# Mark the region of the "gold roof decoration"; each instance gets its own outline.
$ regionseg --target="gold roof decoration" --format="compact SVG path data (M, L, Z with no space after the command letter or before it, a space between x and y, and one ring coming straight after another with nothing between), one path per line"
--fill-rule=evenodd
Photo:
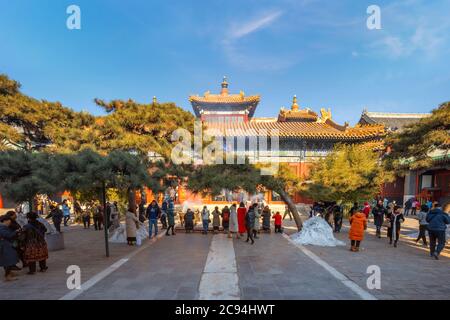
M153 102L153 104L157 104L157 97L155 96L153 96L152 104Z
M223 79L221 86L222 87L221 91L221 95L227 95L229 94L228 89L228 84L226 76L224 76Z
M297 97L295 94L293 98L293 103L291 107L291 109L293 112L297 112L299 110L299 106L297 101Z
M296 95L294 95L292 105L290 110L286 110L283 106L280 110L278 121L284 122L285 121L317 121L318 117L318 115L313 111L307 108L301 109L298 103L298 99Z
M211 94L210 91L205 92L203 96L193 95L190 96L189 99L190 102L211 104L232 104L237 103L250 104L259 103L260 99L260 95L245 96L245 92L241 90L238 94L230 94L228 88L229 84L226 77L224 77L221 86L221 90L219 94Z
M324 123L327 120L332 120L332 117L331 110L329 107L327 111L325 108L321 108L320 110L321 114L321 119Z

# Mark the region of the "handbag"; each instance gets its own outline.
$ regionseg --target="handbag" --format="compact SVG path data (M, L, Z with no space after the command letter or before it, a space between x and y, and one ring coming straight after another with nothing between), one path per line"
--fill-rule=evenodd
M390 221L386 219L386 220L383 221L382 227L390 228Z

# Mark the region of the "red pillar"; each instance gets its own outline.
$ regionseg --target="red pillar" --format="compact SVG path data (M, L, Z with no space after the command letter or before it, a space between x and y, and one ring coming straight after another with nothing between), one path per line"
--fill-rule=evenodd
M0 209L4 208L3 207L3 201L1 193L0 195Z

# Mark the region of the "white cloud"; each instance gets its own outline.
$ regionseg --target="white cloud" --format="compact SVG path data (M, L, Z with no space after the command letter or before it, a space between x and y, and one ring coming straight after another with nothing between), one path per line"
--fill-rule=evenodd
M227 36L228 39L238 39L246 36L272 24L275 21L282 15L282 11L277 10L264 15L244 24L235 25L231 28L230 32Z
M395 36L389 35L374 43L374 47L383 51L388 55L393 58L407 57L416 53L420 53L428 58L432 58L437 55L445 44L445 38L441 35L439 30L421 25L418 25L412 34L404 36Z
M226 29L221 45L224 52L229 62L240 67L251 70L258 69L258 70L275 71L288 68L297 61L298 57L294 57L289 53L270 53L271 50L255 50L250 46L244 46L241 40L246 37L259 31L264 28L268 28L283 15L283 10L275 9L260 14L251 20L244 23L235 22L231 22L230 26Z
M391 36L387 36L381 40L381 44L385 46L387 50L388 54L392 55L390 56L398 57L409 54L410 50L409 48L405 47L405 46L402 40L398 37Z
M377 53L393 58L400 58L414 56L419 58L432 59L443 55L449 50L450 36L450 21L443 12L448 7L442 3L417 0L397 0L382 8L383 31L379 31L376 35L376 39L370 47Z
M430 57L435 56L440 50L445 41L444 37L440 35L439 29L429 28L424 28L423 26L419 26L416 30L414 34L411 38L411 44L416 48L422 50Z

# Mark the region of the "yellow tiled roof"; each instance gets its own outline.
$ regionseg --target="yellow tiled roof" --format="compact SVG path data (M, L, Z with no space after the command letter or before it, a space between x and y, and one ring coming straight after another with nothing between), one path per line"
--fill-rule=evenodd
M260 95L247 96L240 94L228 94L224 95L220 94L206 94L203 96L190 96L188 100L192 102L209 103L246 103L259 102L260 100Z
M385 130L383 126L363 126L351 128L347 128L340 130L328 123L320 122L281 122L277 121L269 122L263 122L252 121L245 123L207 123L207 132L211 135L224 135L224 134L236 136L273 135L277 133L279 137L286 138L321 139L342 140L342 141L351 140L358 140L377 139L385 136Z
M294 111L292 110L284 110L280 111L279 117L279 121L286 121L300 119L317 120L318 118L318 114L310 110L303 109L303 110Z

